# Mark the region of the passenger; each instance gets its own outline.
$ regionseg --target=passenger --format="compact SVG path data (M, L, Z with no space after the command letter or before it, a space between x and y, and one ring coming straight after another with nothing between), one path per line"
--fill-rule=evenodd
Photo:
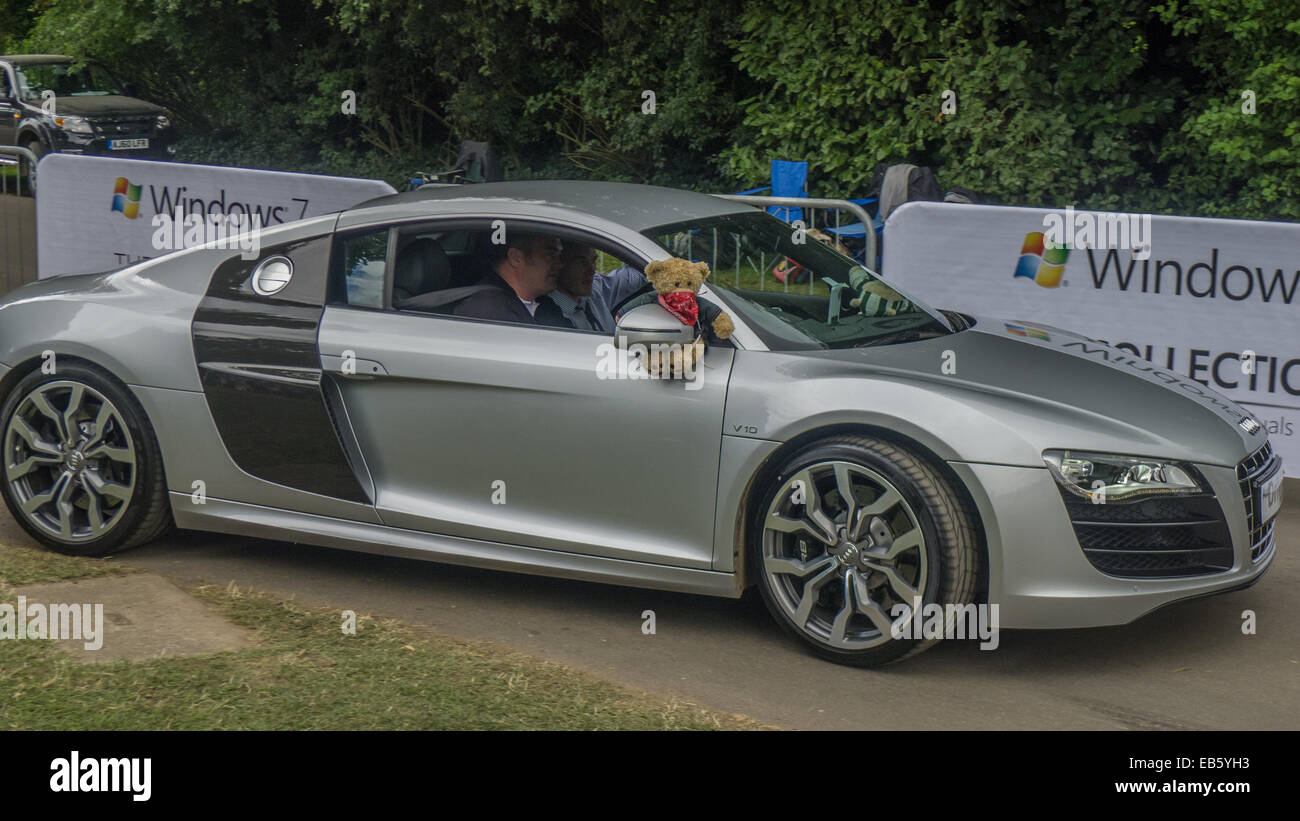
M498 287L476 293L461 301L452 312L461 317L572 328L572 324L562 316L557 306L546 295L556 287L559 271L561 246L559 238L525 234L513 234L507 243L490 245L488 261L492 270L480 282Z
M596 249L580 243L566 241L563 246L557 287L549 296L565 319L577 329L598 331L612 335L615 330L615 321L611 311L613 307L646 285L644 274L629 266L624 266L610 273L601 275L596 273Z

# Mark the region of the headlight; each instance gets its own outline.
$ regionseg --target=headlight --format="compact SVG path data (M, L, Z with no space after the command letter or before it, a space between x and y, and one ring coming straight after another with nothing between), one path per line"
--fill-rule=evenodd
M86 118L77 116L59 116L54 118L55 125L69 133L82 134L88 135L93 133L90 123Z
M164 129L170 127L170 119L166 114L157 116L156 125L157 129Z
M1187 463L1148 458L1063 450L1048 450L1042 454L1049 470L1068 498L1073 497L1098 503L1123 502L1156 496L1193 494L1206 492L1194 467Z

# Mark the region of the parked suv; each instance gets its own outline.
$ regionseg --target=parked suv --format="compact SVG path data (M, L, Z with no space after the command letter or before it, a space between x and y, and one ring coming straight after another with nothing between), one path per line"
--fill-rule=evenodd
M108 155L159 160L168 156L172 129L167 112L160 106L132 97L133 89L118 82L106 68L93 62L79 63L71 57L55 55L0 56L0 145L17 145L29 148L39 157L49 152Z

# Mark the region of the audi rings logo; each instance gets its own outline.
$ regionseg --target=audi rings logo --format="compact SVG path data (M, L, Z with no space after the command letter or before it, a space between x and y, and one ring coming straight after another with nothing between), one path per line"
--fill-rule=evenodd
M1261 427L1260 423L1251 417L1247 416L1242 418L1238 421L1238 425L1248 434L1255 434Z
M251 277L251 287L258 294L264 296L271 296L283 290L291 281L293 273L293 263L285 256L273 256L262 261L254 270Z

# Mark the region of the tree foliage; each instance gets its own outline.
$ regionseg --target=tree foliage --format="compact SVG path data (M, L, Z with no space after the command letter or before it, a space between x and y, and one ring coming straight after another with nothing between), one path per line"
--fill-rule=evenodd
M906 161L933 166L943 184L965 186L1004 202L1247 217L1300 218L1300 0L1110 0L955 0L925 4L888 0L646 0L144 0L0 0L0 49L60 52L100 60L176 113L186 159L403 179L409 172L447 167L461 139L491 140L512 176L592 177L670 184L715 191L762 185L772 158L807 159L814 194L863 196L877 163ZM356 115L341 111L346 91L356 92ZM654 93L654 114L643 111L646 91Z

